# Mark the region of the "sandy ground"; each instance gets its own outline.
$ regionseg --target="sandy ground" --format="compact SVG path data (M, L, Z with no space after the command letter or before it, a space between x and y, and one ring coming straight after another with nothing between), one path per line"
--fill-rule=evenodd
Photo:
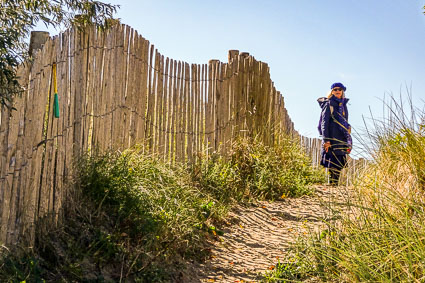
M216 242L212 243L212 254L209 260L201 264L193 264L182 282L258 282L263 278L263 274L272 269L279 259L283 260L291 244L295 242L298 237L306 234L310 231L323 229L324 221L335 220L341 212L346 208L346 204L349 199L347 189L343 187L337 187L317 186L315 194L295 199L288 198L273 202L261 202L248 207L235 207L229 216L229 224L221 229L225 232Z

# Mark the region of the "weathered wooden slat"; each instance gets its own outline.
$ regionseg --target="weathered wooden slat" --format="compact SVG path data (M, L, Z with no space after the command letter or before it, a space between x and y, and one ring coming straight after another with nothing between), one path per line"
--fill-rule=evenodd
M182 131L184 132L183 139L182 149L183 157L183 162L189 161L188 160L191 149L191 145L189 150L189 135L190 137L189 129L190 131L189 124L189 118L190 110L189 106L190 92L190 66L189 64L185 62L184 65L185 72L184 75L184 85L182 109L183 117L182 122Z
M238 133L237 128L237 112L238 110L236 104L236 91L237 93L236 84L236 74L238 65L237 56L232 58L232 60L230 64L231 68L230 69L230 86L231 90L230 95L230 107L229 112L230 110L229 116L231 120L230 127L231 125L231 129L230 144L232 145L237 137Z
M168 122L169 116L168 112L169 106L169 90L168 86L169 73L168 75L169 69L169 60L168 56L165 60L165 63L163 79L163 94L162 113L161 132L162 132L160 140L160 151L164 161L168 159L167 150L168 146L167 143L169 139L168 126Z
M133 96L134 111L132 114L132 122L133 120L132 129L133 136L131 139L131 146L134 146L135 144L143 142L141 137L144 137L145 125L145 115L144 111L145 107L143 105L146 101L146 85L143 85L143 80L145 72L146 62L144 58L144 43L145 41L141 35L139 35L135 31L136 35L134 38L134 48L135 68L132 72L134 76L133 81L134 79Z
M242 80L243 62L240 56L239 55L232 60L235 62L235 95L234 100L235 110L235 133L236 131L235 139L236 139L242 136L243 125L242 108L242 93L241 84Z
M185 108L185 88L186 90L185 79L186 73L185 62L181 62L180 88L179 95L179 112L178 116L179 120L179 129L178 127L179 135L179 146L178 150L179 154L179 161L184 163L185 159L185 140L186 136L185 131L185 120L186 122L185 115L186 115Z
M116 87L115 84L115 76L114 71L117 63L115 53L115 44L117 35L117 29L116 27L108 32L107 39L107 45L106 47L107 57L105 58L107 62L106 70L105 83L105 91L104 100L105 108L101 115L103 119L102 124L104 124L104 128L102 140L104 145L103 149L108 149L108 150L112 148L112 114L114 110L115 104L113 99L113 95Z
M103 35L104 48L102 62L102 77L101 92L98 97L99 104L98 106L97 121L98 127L96 131L97 134L96 145L101 153L107 149L108 149L111 132L110 131L110 114L108 114L111 110L112 105L109 100L109 96L112 82L111 78L113 38L113 31L106 31Z
M95 50L90 46L93 46L94 30L91 26L84 31L84 34L82 44L83 49L82 56L82 64L80 67L82 71L83 77L82 76L83 90L82 94L83 96L82 103L81 132L81 153L88 151L89 145L89 138L91 138L90 127L91 116L92 110L92 97L91 93L92 87L91 85L93 80L93 64L94 54Z
M128 131L128 127L126 119L127 114L128 111L126 101L126 94L127 72L127 68L128 62L127 57L129 38L129 31L130 27L125 25L121 25L120 36L119 42L117 43L119 47L118 50L118 65L115 72L119 73L116 77L119 92L115 92L117 107L115 112L114 126L116 130L117 136L115 136L116 143L114 142L116 148L120 150L125 150L124 141L126 137L125 129ZM124 128L127 126L127 129Z
M284 118L282 109L283 107L283 99L281 94L279 94L279 99L278 112L279 110L278 119L279 122L278 127L278 135L279 139L278 140L278 144L280 144L282 140L281 140L283 133L282 128L283 130L283 126Z
M57 60L58 60L57 67L57 87L59 102L60 116L57 120L57 130L56 134L57 138L57 151L54 190L54 203L55 221L57 222L60 216L60 212L64 199L66 196L63 190L66 188L65 177L65 165L64 163L67 150L64 136L66 124L65 123L68 115L67 108L67 104L68 98L67 94L68 78L67 61L68 53L69 33L60 34L60 48L58 49Z
M210 60L208 66L208 73L207 71L208 79L207 101L206 104L206 127L207 137L206 141L207 145L206 145L208 150L207 152L209 157L211 155L214 149L214 137L213 133L214 129L213 123L214 119L213 110L213 95L214 73L214 68L215 64L214 61L216 60Z
M41 106L40 117L42 122L39 129L42 133L42 138L38 140L43 141L43 146L40 147L41 151L36 167L37 169L41 169L38 185L39 192L38 199L38 217L43 217L48 213L50 197L50 189L47 185L47 179L50 173L47 169L51 162L52 149L51 140L51 130L50 132L52 122L49 118L51 89L51 78L52 80L51 71L52 70L51 63L52 40L48 40L42 50L45 51L42 62L43 66L50 65L48 68L43 68L41 82L40 93L39 95L45 98L41 100L44 102Z
M42 199L47 200L47 202L44 213L49 214L49 217L55 215L51 215L54 211L54 181L57 141L57 121L55 121L54 110L54 96L55 92L53 82L53 68L51 67L46 79L47 80L46 95L48 95L48 107L46 110L46 120L45 127L46 138L44 158L44 162L43 177L41 185L43 194ZM58 61L58 50L60 49L59 38L56 36L52 41L52 49L49 54L48 63L49 65L53 65L53 63Z
M9 169L9 163L7 159L8 151L8 141L10 122L10 111L7 107L3 107L0 109L1 113L1 119L2 117L0 128L0 155L1 153L0 160L1 161L0 166L1 170L0 171L0 210L0 240L5 243L6 239L6 236L8 228L8 213L10 208L9 205L9 192L10 190L9 185L7 182L7 177Z
M200 72L200 65L196 63L195 68L195 78L194 76L195 84L195 112L194 110L195 116L195 125L194 129L195 135L195 147L194 152L198 157L198 154L201 150L200 128L201 118L201 102L200 79L201 81Z
M224 119L223 124L223 137L224 155L228 155L227 154L230 149L231 143L231 117L230 113L231 101L231 91L230 86L231 88L230 82L231 66L227 62L225 65L224 63L223 83L224 83L223 87L224 95L225 106L223 116Z
M135 71L130 68L134 66L133 59L135 57L130 55L130 48L132 44L133 40L133 36L134 30L128 26L125 26L125 33L123 53L123 71L122 86L123 90L121 98L121 102L123 107L121 107L122 111L122 123L119 128L121 133L121 140L120 142L122 150L129 148L130 125L131 115L131 111L134 104L130 103L132 94L131 94L133 86L134 85L131 79L131 73Z
M114 54L115 62L113 70L112 69L114 84L114 88L111 95L111 101L113 106L111 116L112 123L111 134L111 147L113 150L122 149L122 138L121 127L123 119L123 86L123 73L125 72L124 53L124 39L125 33L123 25L118 25L116 31L114 47Z
M208 118L207 116L209 115L208 110L209 110L208 105L209 94L208 94L210 82L208 81L209 79L209 66L208 64L204 64L204 133L208 133ZM204 134L204 152L208 157L208 150L209 146L208 141L208 134Z
M24 148L23 144L24 140L24 135L25 103L25 93L23 97L15 96L13 102L15 110L12 114L9 124L10 129L8 135L8 153L7 162L9 174L13 175L12 183L10 184L11 188L11 195L15 195L15 204L17 212L15 216L15 238L19 236L19 228L22 223L22 215L25 208L23 204L23 197L25 189L21 185L21 177L22 167L25 167L23 152ZM17 75L20 79L20 84L25 87L28 87L28 81L30 69L28 65L20 65L17 70ZM4 225L7 227L7 223L1 223L2 212L0 203L0 226ZM14 228L9 226L9 230ZM6 239L0 239L0 241L4 241ZM8 176L4 179L7 180Z
M158 51L157 48L155 54L155 59L153 73L153 77L152 100L152 104L151 111L152 109L151 117L152 117L151 121L152 137L150 145L151 149L152 148L151 152L157 154L158 152L158 141L157 143L159 133L158 122L158 117L155 115L160 111L156 108L158 107L159 108L158 82L159 78L160 62L161 55Z
M205 154L206 144L206 136L205 132L206 132L205 124L206 118L205 120L206 107L205 109L206 103L206 88L207 84L206 79L206 66L207 65L203 64L200 67L200 75L199 77L201 81L200 82L200 128L199 132L200 136L200 150L201 154Z
M129 146L132 147L138 142L138 137L142 119L141 118L142 113L141 113L140 89L139 84L140 86L142 68L141 49L141 44L142 42L139 35L136 30L134 30L130 46L129 57L130 55L129 68L129 80L128 85L130 86L128 92L128 102L130 105L131 110L130 119L130 129Z
M218 147L219 151L220 149L220 153L223 157L225 154L225 139L224 135L225 131L224 132L225 120L226 97L225 90L225 64L221 63L218 70L217 93L217 127Z
M49 194L46 193L46 188L41 188L43 157L44 157L46 137L45 136L46 108L48 96L48 92L50 88L50 82L51 66L45 67L50 63L51 51L51 40L49 39L45 44L40 59L40 68L41 70L39 78L39 88L29 100L29 107L34 107L34 111L32 117L28 117L29 119L34 120L33 126L29 128L30 132L24 136L30 138L31 148L30 150L32 154L31 159L31 171L29 172L30 178L28 183L30 196L25 204L29 209L33 208L34 212L29 212L28 218L32 219L26 223L32 226L34 221L34 220L45 215L47 211L48 198ZM33 235L33 227L30 228L30 235Z
M159 155L163 155L163 138L164 134L163 125L163 115L164 87L163 82L164 84L164 56L159 54L158 59L159 59L157 73L157 83L156 102L156 106L155 117L156 115L155 123L156 127L155 128L155 145L156 151Z
M187 113L186 112L187 107L186 106L186 95L187 87L186 78L188 70L187 70L186 66L186 62L182 62L182 73L181 82L180 103L180 111L181 115L180 120L180 129L181 137L180 146L181 146L180 150L180 154L181 162L185 162L186 160L186 142L187 138L186 129L186 117Z
M214 152L217 152L219 147L219 121L220 117L218 117L218 113L220 100L219 88L219 84L218 80L219 80L220 67L221 63L217 60L214 62L213 71L213 89L212 87L213 92L212 96L213 98L212 104L213 122L213 146Z
M154 45L151 45L150 50L148 70L149 75L148 78L148 97L147 101L148 105L147 104L146 127L146 134L145 138L147 139L149 150L151 152L153 152L152 148L153 142L153 127L154 119L155 94L154 92L155 90L156 73L154 70L154 64L156 65L158 60L156 60L157 56L157 50L155 50L155 63L154 60Z
M248 85L249 89L247 93L248 97L247 101L248 113L253 113L248 120L248 126L250 130L250 135L258 137L264 143L264 137L262 133L263 128L268 126L267 124L268 116L264 117L266 115L265 111L265 105L267 105L269 96L267 83L264 78L264 73L259 73L264 69L263 64L259 62L253 61L252 56L246 58L248 66L247 67ZM250 104L249 101L254 101L254 104Z
M26 231L29 235L30 242L34 239L33 234L33 229L32 225L36 217L38 201L37 200L39 179L35 180L34 175L34 170L33 165L36 159L38 147L34 148L33 147L36 138L34 135L36 132L37 125L40 120L36 121L37 118L42 119L35 114L41 110L37 107L41 107L41 101L36 99L40 89L42 61L43 51L39 50L35 56L32 64L30 67L29 88L24 97L24 107L25 115L24 119L23 148L23 158L21 170L21 176L20 181L23 192L23 205L25 208L22 215L22 224L20 228L21 234ZM6 241L3 235L4 230L2 229L2 238ZM39 141L41 141L41 130L40 132ZM7 224L1 227L3 228L7 228Z
M275 141L275 132L276 124L277 106L276 108L277 102L277 97L278 93L275 87L273 87L272 94L271 110L272 112L270 116L271 116L270 129L270 138L269 145L274 145Z
M140 133L137 137L146 145L147 118L147 104L149 88L148 87L148 76L150 68L148 63L149 61L149 50L150 42L140 37L141 43L138 43L142 46L141 50L142 62L142 69L140 91L140 112L139 112L141 120Z
M120 136L119 138L120 132L121 116L122 110L120 107L121 102L122 86L122 66L123 64L122 59L123 46L122 48L123 40L123 33L122 26L118 25L116 31L114 41L113 55L115 62L111 71L112 73L112 78L114 82L114 87L111 93L110 100L112 104L111 121L111 149L116 150L120 149Z
M173 86L173 102L172 121L171 130L172 134L170 143L171 147L171 158L172 162L178 161L177 160L178 156L178 152L177 148L178 140L179 137L177 133L178 127L178 122L177 118L179 109L178 108L179 95L180 83L179 77L180 75L181 67L180 62L174 61L174 73L173 71L174 76L173 81L174 81Z
M129 59L128 68L127 93L126 102L131 110L128 117L129 121L129 134L128 147L132 147L136 144L137 128L138 124L137 107L137 101L136 97L137 87L136 88L137 82L136 78L141 71L140 64L141 60L138 58L139 44L138 34L136 30L132 30L132 34L130 37L128 56L129 56L128 61Z
M187 125L186 129L187 133L187 158L189 163L192 163L193 157L194 130L193 123L193 115L194 107L193 103L194 99L193 100L194 94L194 85L195 83L193 77L194 79L194 64L190 64L189 67L188 71L189 71L187 78L186 77L188 90L187 91L187 104L186 102L187 110Z
M267 138L263 133L263 128L267 127L268 129L269 125L268 123L270 120L270 111L268 111L270 106L270 99L271 93L269 89L269 85L267 81L267 75L266 73L267 67L264 63L252 62L250 68L256 82L253 86L253 88L258 89L256 86L260 83L261 87L256 98L256 111L253 122L255 125L255 133L259 135L262 142L267 143ZM259 73L255 72L258 70L256 66L261 65Z
M192 147L190 156L192 164L194 162L196 158L198 138L197 128L198 118L198 108L199 110L198 101L198 79L199 81L197 74L197 64L191 64L191 103L191 122L190 120L192 131Z
M222 149L223 145L223 137L222 139L223 134L222 129L223 131L223 105L224 107L223 98L224 98L223 93L223 64L219 61L216 67L216 75L215 82L216 80L215 93L215 118L216 116L215 127L216 143L215 147L217 152L221 154L223 153Z
M167 75L168 79L167 96L167 122L166 129L167 133L165 143L165 154L166 158L170 163L173 161L171 152L172 152L173 135L172 131L173 131L172 125L173 119L173 102L174 88L173 84L175 75L174 74L174 60L167 57L166 68Z
M194 133L195 131L194 140L195 138L194 146L195 162L200 150L200 109L201 111L200 102L200 65L196 63L195 68L195 73L194 77L195 83L195 88L194 107L195 105L194 114Z
M97 151L101 150L102 147L101 142L101 138L103 135L102 131L104 130L102 120L103 109L105 109L105 106L103 106L104 90L105 82L104 84L105 74L105 64L106 54L105 50L106 44L105 40L106 36L104 32L100 30L96 30L95 51L95 72L94 76L95 82L95 88L93 92L93 127L92 148Z
M232 145L232 137L233 119L232 121L233 97L232 92L233 92L231 79L232 75L232 68L233 68L231 64L227 63L226 66L226 71L225 75L226 81L226 98L227 104L226 111L225 116L226 114L226 119L225 138L227 151L226 154L231 147Z
M93 126L94 120L93 116L94 110L94 103L97 79L96 73L96 55L97 51L94 47L96 44L96 29L94 26L89 28L88 42L87 47L87 62L88 62L86 79L87 77L86 99L86 103L85 107L86 109L86 113L84 119L84 127L83 152L88 152L92 150L93 138Z
M1 110L2 112L2 124L0 128L0 152L1 156L0 195L0 225L3 235L0 234L0 241L7 242L13 242L13 239L17 237L15 226L18 215L19 217L20 189L16 184L16 181L19 176L18 169L19 171L21 159L19 161L22 146L18 145L18 142L22 143L22 138L19 134L21 129L20 124L22 113L24 111L11 111L3 106ZM14 97L13 105L9 104L9 107L12 106L18 109L23 105L22 99L18 97ZM19 71L17 70L18 75L22 75L25 71L22 65ZM8 239L4 239L5 232L6 230Z
M267 65L263 64L263 68L264 72L261 78L261 83L263 87L260 93L256 97L256 105L257 109L254 122L255 124L255 132L259 135L262 142L267 145L269 144L269 136L265 133L268 133L270 129L271 111L271 100L272 92L271 87L267 80ZM255 80L256 76L255 72L256 62L250 62L250 70L253 82Z
M82 49L84 46L85 32L81 31L76 31L75 44L75 60L73 68L74 72L73 77L75 77L74 83L75 83L74 91L73 95L75 100L74 108L73 135L73 157L76 158L81 155L82 151L83 127L82 122L84 113L84 109L85 95L84 96L85 88L85 72L83 67L81 66L85 65L84 56L84 52Z
M51 115L53 121L52 126L52 140L53 138L52 146L52 150L51 175L47 185L51 187L51 193L49 203L49 214L51 214L53 222L56 222L57 216L56 199L57 189L56 185L57 171L57 166L59 141L58 136L62 134L59 133L60 115L60 110L59 113L59 117L55 117L54 112L54 96L55 94L54 81L51 82L52 87L51 106L51 111L49 115ZM55 48L53 53L52 62L59 63L61 56L61 40L59 36L56 36L54 42ZM56 63L56 86L58 86L58 82L60 79L60 71ZM60 107L60 103L58 106ZM59 93L58 98L59 100Z
M66 85L67 83L66 92L66 98L64 104L65 110L67 114L64 118L64 124L65 128L64 137L64 146L66 149L64 164L64 180L67 180L73 174L73 170L72 170L74 162L73 149L74 132L73 128L74 122L74 115L75 93L75 82L76 77L75 72L75 48L76 50L75 41L75 30L71 30L68 37L68 58L66 65Z
M176 109L175 117L176 117L175 129L176 135L176 161L182 162L180 161L184 160L182 158L183 155L182 150L182 145L184 140L182 125L183 114L182 109L182 101L184 85L183 77L184 75L184 66L183 62L179 61L178 64L177 82Z
M7 227L4 223L4 220L2 216L4 209L6 209L5 202L5 195L6 177L8 170L7 154L8 142L9 121L10 111L7 107L2 107L0 110L0 168L0 240L5 241L1 236L2 235L1 231ZM1 227L5 227L2 229Z
M239 135L243 138L246 138L248 130L247 126L248 116L249 112L247 111L246 94L247 77L246 73L247 69L247 61L246 61L244 56L241 54L239 58L240 62L239 77L240 75L239 87L240 95L239 100L240 98L240 110L241 108L240 115L241 116L240 123L240 127L241 135Z

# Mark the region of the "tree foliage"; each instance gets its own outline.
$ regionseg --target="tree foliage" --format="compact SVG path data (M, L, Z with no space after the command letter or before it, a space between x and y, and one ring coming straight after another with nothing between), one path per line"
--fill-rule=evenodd
M22 88L19 84L16 74L16 69L18 65L28 58L28 51L27 40L30 32L39 22L43 22L46 26L52 26L56 28L62 25L68 27L72 25L83 26L89 24L95 24L101 27L107 27L114 22L113 15L119 6L104 3L99 1L91 0L0 0L0 106L10 106L13 97L22 92Z

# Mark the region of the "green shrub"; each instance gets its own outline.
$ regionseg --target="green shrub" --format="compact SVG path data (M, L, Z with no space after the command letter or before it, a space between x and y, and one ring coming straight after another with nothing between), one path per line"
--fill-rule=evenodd
M217 198L225 202L249 200L253 198L268 199L276 199L282 197L295 197L312 193L311 184L320 183L324 182L325 178L324 172L319 169L313 169L310 161L304 153L299 144L288 138L284 138L282 144L271 147L266 146L257 140L238 140L232 146L229 156L225 157L214 155L209 159L204 158L196 171L200 172L196 178L200 185Z

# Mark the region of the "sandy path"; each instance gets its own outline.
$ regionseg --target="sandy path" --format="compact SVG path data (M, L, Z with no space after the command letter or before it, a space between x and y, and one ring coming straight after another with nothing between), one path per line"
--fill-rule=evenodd
M193 267L194 272L183 282L258 282L264 273L277 263L278 259L283 259L290 245L295 241L297 237L307 233L309 229L319 229L324 220L330 220L331 214L335 219L335 210L340 211L346 202L348 194L345 187L332 188L334 187L317 186L315 195L294 199L285 199L273 202L261 202L249 207L236 207L230 214L228 227L222 227L225 233L213 245L211 258L204 263Z

